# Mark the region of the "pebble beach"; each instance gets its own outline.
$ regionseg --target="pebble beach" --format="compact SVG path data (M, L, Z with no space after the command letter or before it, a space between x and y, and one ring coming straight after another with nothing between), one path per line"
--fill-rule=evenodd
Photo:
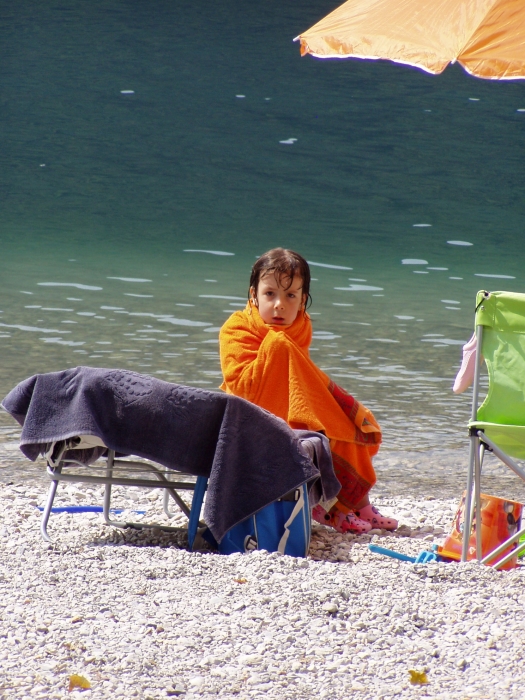
M525 595L523 569L501 572L474 564L436 563L421 565L393 560L368 551L370 541L413 556L444 539L457 506L457 498L377 497L375 501L385 514L397 515L401 525L396 533L377 531L365 536L342 535L315 523L309 558L303 559L263 552L223 556L205 550L191 554L185 548L184 530L168 534L158 529L126 530L105 526L100 513L52 514L49 529L53 544L43 542L39 530L40 510L48 489L45 479L20 482L4 478L0 498L0 695L1 699L126 698L153 700L170 697L193 698L353 698L360 700L399 698L524 698ZM115 489L114 504L125 511L120 517L169 523L162 511L159 491ZM60 484L55 505L102 504L102 491L97 487ZM183 527L184 516L173 517L169 524ZM75 688L76 681L91 687Z

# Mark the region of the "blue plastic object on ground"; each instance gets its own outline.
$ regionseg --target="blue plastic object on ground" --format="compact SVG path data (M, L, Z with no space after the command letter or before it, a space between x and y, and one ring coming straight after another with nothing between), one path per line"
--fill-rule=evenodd
M243 553L263 549L269 552L277 552L295 557L307 557L310 542L311 526L311 512L309 504L307 484L304 483L292 491L292 499L285 498L271 503L236 525L228 531L219 544L218 549L221 554Z
M416 558L385 548L373 544L369 544L369 550L374 553L380 554L396 559L409 562L414 563L416 562Z
M415 563L424 563L422 564L440 561L445 561L433 551L423 550L417 555Z
M88 506L72 505L70 506L54 507L51 509L51 513L68 513L72 514L77 513L103 513L103 506ZM111 509L111 512L117 514L124 512L124 509ZM135 510L131 513L140 514L145 514L146 510ZM42 512L44 511L44 507L37 506L38 510Z
M415 558L395 551L372 544L369 544L369 549L371 552L381 554L396 559L413 563L421 563L423 564L440 561L445 561L434 551L422 550ZM434 550L438 547L434 546Z

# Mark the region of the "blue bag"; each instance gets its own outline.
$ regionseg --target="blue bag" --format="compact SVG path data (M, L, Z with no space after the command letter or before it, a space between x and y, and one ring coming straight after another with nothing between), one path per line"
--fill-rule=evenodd
M251 552L256 549L272 552L278 551L284 554L296 557L304 557L308 554L311 530L311 513L306 482L282 498L270 504L232 528L226 533L218 547L220 553L226 554Z

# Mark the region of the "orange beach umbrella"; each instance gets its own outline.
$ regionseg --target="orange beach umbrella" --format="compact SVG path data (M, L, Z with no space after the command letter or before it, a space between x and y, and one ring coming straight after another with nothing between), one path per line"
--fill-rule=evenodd
M440 74L449 63L459 62L473 76L490 79L508 79L525 78L525 0L349 0L295 39L300 41L302 55L309 54L319 58L344 58L385 59L414 66L431 73Z

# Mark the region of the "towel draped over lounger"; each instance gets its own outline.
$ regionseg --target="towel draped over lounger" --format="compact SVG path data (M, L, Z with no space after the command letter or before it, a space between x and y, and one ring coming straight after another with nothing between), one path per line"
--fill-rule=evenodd
M220 330L220 354L224 380L221 388L229 393L246 399L282 418L292 427L324 432L330 440L334 470L342 487L337 499L344 509L349 510L358 503L374 484L377 479L370 458L377 453L381 439L380 429L372 413L333 381L313 363L309 356L309 348L312 337L312 328L309 316L301 311L291 326L271 326L264 323L256 307L249 302L244 310L234 312Z
M51 443L79 435L96 435L109 448L123 455L133 454L179 471L209 478L204 518L215 538L220 541L228 529L303 483L311 480L310 495L313 504L336 495L340 487L332 468L328 444L323 444L324 436L314 433L296 433L282 420L244 400L221 393L166 382L130 371L124 370L78 367L62 371L32 376L16 386L0 404L23 426L20 448L29 459L35 460ZM100 455L100 447L91 454L92 461ZM309 458L314 450L317 466Z

